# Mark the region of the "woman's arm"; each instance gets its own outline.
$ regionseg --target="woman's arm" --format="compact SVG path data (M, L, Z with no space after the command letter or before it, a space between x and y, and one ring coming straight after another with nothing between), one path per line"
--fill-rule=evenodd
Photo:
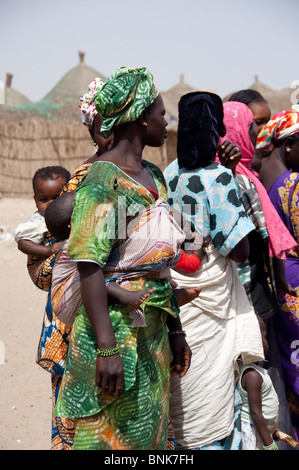
M80 274L82 299L87 314L92 326L96 338L98 350L114 349L117 345L109 314L108 303L108 298L103 271L98 264L90 262L78 262L78 270ZM119 397L123 391L124 378L123 363L120 354L118 353L111 356L105 357L98 355L96 369L96 385L101 389L102 393L106 393Z
M243 263L248 259L249 255L249 244L248 237L246 236L230 251L229 256L232 260L238 263Z
M272 258L273 264L274 273L276 289L279 291L282 291L291 295L295 296L297 295L296 291L297 290L292 288L288 283L285 276L285 262L283 259L279 259L275 257Z
M191 364L191 360L192 352L188 344L185 339L185 335L182 329L181 321L179 317L174 318L174 317L168 314L167 324L169 331L169 341L171 350L173 355L173 359L171 365L171 375L177 375L181 378L186 374Z

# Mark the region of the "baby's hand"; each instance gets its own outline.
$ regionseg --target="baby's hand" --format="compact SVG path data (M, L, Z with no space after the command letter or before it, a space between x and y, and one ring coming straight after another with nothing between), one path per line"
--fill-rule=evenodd
M60 249L61 243L59 242L55 242L54 244L49 247L49 251L50 255L54 254L55 253Z

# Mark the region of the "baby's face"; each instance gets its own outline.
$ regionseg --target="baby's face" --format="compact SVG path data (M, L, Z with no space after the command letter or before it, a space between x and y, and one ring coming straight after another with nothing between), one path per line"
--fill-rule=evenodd
M40 178L37 179L36 184L36 188L34 198L37 208L40 214L44 216L47 207L52 201L58 197L62 189L66 185L66 181L63 177L59 177L54 180L51 179L43 180Z

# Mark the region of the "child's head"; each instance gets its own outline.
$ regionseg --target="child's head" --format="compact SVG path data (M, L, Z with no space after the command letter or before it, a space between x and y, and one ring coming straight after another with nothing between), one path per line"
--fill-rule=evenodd
M75 191L66 192L61 195L54 200L51 204L49 204L45 212L45 221L48 229L51 234L58 240L64 240L68 238L70 233L70 227L71 217L73 209L73 203Z
M60 193L62 189L68 181L70 177L70 172L66 169L60 166L50 166L38 169L33 177L32 181L34 194L34 199L38 210L41 215L44 215L47 207L49 203L53 201Z

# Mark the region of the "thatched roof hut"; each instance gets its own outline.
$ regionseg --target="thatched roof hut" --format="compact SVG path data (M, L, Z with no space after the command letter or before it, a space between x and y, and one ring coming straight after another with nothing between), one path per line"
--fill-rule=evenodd
M51 90L46 95L41 101L46 101L50 100L55 103L64 103L78 101L80 96L86 92L88 84L96 77L100 78L105 82L107 78L106 76L97 70L85 64L85 53L79 51L79 64L67 72Z
M79 97L87 91L88 84L96 77L100 77L104 82L107 78L99 71L85 64L84 53L79 52L79 64L67 72L42 100L34 103L22 101L16 104L6 105L0 105L1 114L0 119L0 195L8 197L32 197L32 176L38 168L51 165L60 165L65 167L71 172L94 153L94 148L87 128L81 122L80 111L78 105ZM168 137L165 144L162 148L145 147L143 158L156 164L163 170L176 156L178 111L178 103L182 95L196 90L184 82L184 76L181 75L179 83L167 91L161 92L166 108L166 118L168 122Z
M79 97L87 91L88 84L96 77L101 77L105 82L106 78L101 72L84 64L84 54L79 52L80 61L78 65L65 74L62 78L43 99L35 103L22 102L15 105L0 105L1 114L0 119L0 195L7 197L32 197L32 176L38 168L51 165L60 165L65 167L71 172L94 153L94 148L87 128L82 123L78 105ZM158 149L146 147L143 157L162 167L165 160L164 149Z
M11 87L12 84L13 74L7 73L6 76L6 80L5 87L3 90L3 98L0 102L7 106L16 106L25 104L30 103L30 100L23 94L19 91Z
M107 79L102 73L84 64L84 54L79 53L80 61L78 65L69 71L43 99L35 103L22 102L14 105L1 105L0 130L0 195L10 197L32 197L32 176L38 168L51 165L60 165L65 167L71 172L95 152L87 127L82 125L78 104L80 96L87 91L88 84L96 77Z
M250 86L248 88L256 90L267 100L270 106L271 110L271 114L273 115L283 110L291 109L293 104L292 100L292 96L294 93L294 89L292 88L274 89L269 87L261 82L260 81L257 75L254 78L254 83ZM232 92L223 99L224 102L228 100L229 98L234 92Z

